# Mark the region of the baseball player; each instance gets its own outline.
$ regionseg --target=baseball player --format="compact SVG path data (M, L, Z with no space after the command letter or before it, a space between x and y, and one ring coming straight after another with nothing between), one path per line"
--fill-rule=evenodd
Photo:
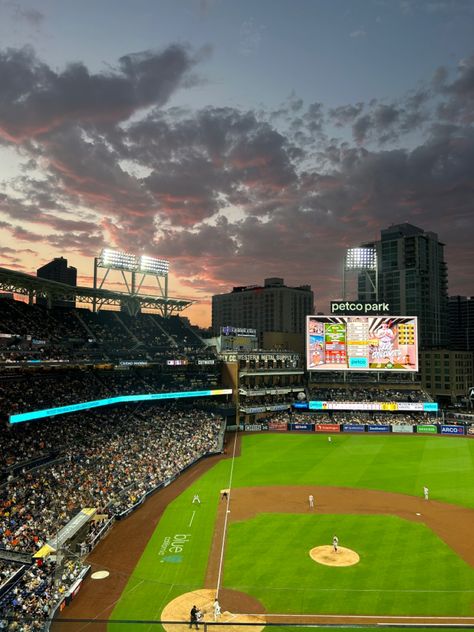
M338 545L339 541L337 536L335 535L334 535L332 543L333 543L333 549L336 554L338 551Z
M330 436L328 436L328 442L331 443L332 441L332 437Z
M314 497L311 493L308 497L309 507L310 509L314 509Z
M429 500L429 491L428 487L424 486L423 489L424 498L425 500Z
M200 506L201 502L200 498L198 494L194 494L192 502L192 504L198 503Z
M214 614L214 621L217 621L218 619L221 615L221 607L218 601L217 596L216 599L215 598L213 606Z

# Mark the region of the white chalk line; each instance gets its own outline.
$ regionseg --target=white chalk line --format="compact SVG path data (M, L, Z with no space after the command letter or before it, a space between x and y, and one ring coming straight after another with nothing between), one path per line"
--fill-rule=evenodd
M315 617L325 619L342 619L346 620L353 619L383 619L415 621L451 621L453 620L474 623L474 617L464 616L432 616L428 615L424 616L380 615L358 615L336 614L303 613L298 614L282 613L266 613L238 613L237 616L274 617L297 618Z
M224 551L226 538L228 517L230 510L230 500L232 487L233 473L234 468L235 458L237 439L237 430L234 435L234 439L233 452L232 456L228 487L228 493L226 503L226 509L224 523L223 532L220 555L218 574L216 589L216 598L218 598L221 584L222 572L224 555Z
M357 593L361 592L363 593L368 592L391 593L424 593L428 594L435 593L465 594L474 593L474 589L460 590L452 590L436 589L432 590L428 589L388 589L384 588L366 589L336 588L319 588L303 589L295 588L297 589L287 588L268 588L268 590L275 591L279 591L304 592L308 591L312 593L319 592L353 592ZM237 589L243 592L252 592L252 587L238 587Z
M191 527L192 524L196 513L196 511L193 511L193 513L189 524L188 527Z

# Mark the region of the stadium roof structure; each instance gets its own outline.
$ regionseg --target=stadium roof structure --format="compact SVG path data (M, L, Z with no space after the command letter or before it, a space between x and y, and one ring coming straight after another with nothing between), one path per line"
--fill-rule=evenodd
M0 291L28 296L31 305L37 297L46 299L48 306L52 305L54 301L76 301L92 305L99 309L105 305L115 305L124 308L132 315L137 314L142 308L159 311L164 316L173 315L182 311L191 305L194 301L187 299L167 297L160 297L143 294L133 294L96 288L96 289L83 286L72 286L64 283L48 280L24 273L0 267Z

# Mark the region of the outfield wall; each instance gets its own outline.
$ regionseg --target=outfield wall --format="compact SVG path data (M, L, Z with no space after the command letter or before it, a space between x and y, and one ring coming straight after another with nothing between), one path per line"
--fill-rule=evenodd
M311 432L331 434L340 433L355 433L384 434L388 433L399 434L427 434L449 436L469 436L474 437L474 425L467 426L463 425L433 424L411 425L413 424L389 424L317 423L316 421L300 422L295 422L270 421L250 424L244 424L241 429L248 432L270 431L289 432Z

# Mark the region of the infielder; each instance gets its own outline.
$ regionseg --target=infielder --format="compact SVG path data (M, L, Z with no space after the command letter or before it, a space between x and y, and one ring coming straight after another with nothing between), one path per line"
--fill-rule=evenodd
M221 607L219 603L217 598L216 598L213 605L214 613L214 621L217 621L218 619L221 615Z
M333 543L333 549L336 554L338 551L338 545L339 541L337 536L335 535L334 535L332 543Z
M311 493L308 497L309 507L310 509L314 509L314 497Z
M332 441L332 437L330 436L328 436L328 442L331 443Z
M424 498L425 500L429 500L429 491L428 487L424 486L423 489Z

